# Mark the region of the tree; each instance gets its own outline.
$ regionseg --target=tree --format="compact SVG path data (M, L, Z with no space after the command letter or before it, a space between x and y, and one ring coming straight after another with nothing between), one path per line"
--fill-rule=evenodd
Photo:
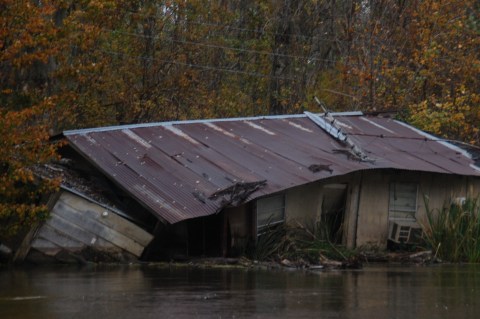
M49 117L53 109L55 99L44 94L52 88L48 73L52 63L52 58L58 52L56 47L51 45L57 33L53 20L54 9L47 3L43 6L37 6L27 1L15 1L1 0L0 5L0 145L1 150L0 159L0 241L11 236L32 223L46 217L46 208L42 203L41 198L55 189L57 182L39 179L33 173L32 166L56 158L54 144L49 143Z
M401 113L401 118L420 128L447 138L463 140L472 143L480 144L478 126L480 119L479 107L480 35L478 25L478 4L474 1L410 1L372 1L356 4L353 37L344 55L340 70L345 74L344 81L347 94L357 100L357 107L362 110L395 110Z
M474 13L478 14L478 3L474 1L424 1L418 5L412 25L412 37L418 46L412 50L412 63L415 67L405 71L405 76L412 81L411 90L416 97L411 102L408 108L407 120L416 126L447 138L462 140L480 145L480 139L478 123L480 123L480 33L474 22Z

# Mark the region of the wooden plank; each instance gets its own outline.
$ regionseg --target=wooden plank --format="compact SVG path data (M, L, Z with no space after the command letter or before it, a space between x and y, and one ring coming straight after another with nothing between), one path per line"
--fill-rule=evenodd
M115 230L110 228L96 219L91 217L92 214L94 215L95 213L90 214L86 213L83 207L73 207L62 202L60 202L57 206L58 209L54 210L51 214L56 214L68 220L72 223L97 235L101 235L98 233L105 229L109 229L114 234L118 236L118 238L106 239L115 243L118 241L125 241L134 243L143 247L140 243L137 242L133 239Z
M36 237L34 240L31 247L33 249L35 249L48 256L52 256L52 257L56 255L61 251L64 249L55 244L45 239Z
M74 226L78 229L82 229L86 232L93 234L90 245L94 244L98 236L129 252L138 257L142 254L144 247L138 243L122 234L105 226L97 221L90 218L81 212L66 205L61 205L62 209L52 211L52 218L48 221L49 225L52 220L64 219L63 220ZM58 229L64 230L62 228L56 227Z
M38 234L37 238L41 238L49 241L59 246L59 247L66 248L71 250L80 249L84 248L87 245L59 231L47 224L45 224L40 230ZM35 246L31 247L39 248Z
M103 250L110 251L123 249L135 256L138 258L143 251L143 247L138 245L131 251L113 243L109 240L102 237L99 238L96 234L87 231L56 214L52 214L50 219L46 223L53 228L58 232L66 235L77 240L87 246L90 246L100 251Z
M20 263L24 261L30 250L33 239L34 240L35 236L37 233L42 224L42 223L37 222L32 225L32 226L30 230L27 234L22 241L13 258L13 262L16 263Z
M61 200L61 203L81 212L100 222L108 227L121 233L137 242L143 246L145 246L149 244L153 237L152 235L128 220L118 215L114 212L73 194L69 193L65 193Z
M38 237L34 239L34 240L32 243L32 248L39 249L47 249L58 248L60 251L61 249L62 248L48 240L43 238Z
M74 194L65 192L61 197L54 210L61 210L64 205L68 206L73 209L79 211L93 219L126 236L132 239L141 245L144 246L148 245L153 238L153 236L141 228L124 218L118 215L114 212L89 201Z
M70 262L84 262L88 260L93 256L106 256L107 260L116 259L123 260L128 257L129 253L100 238L95 243L92 247L79 242L74 241L50 226L45 225L41 230L48 228L48 231L44 231L35 238L31 248L47 256L56 258L61 255L59 259L60 261L65 262L65 257L69 256ZM90 251L85 254L84 250L87 246L93 248L98 254L93 253Z
M47 220L46 225L48 225L55 229L59 232L68 236L86 245L91 245L96 242L97 238L96 235L81 228L75 225L61 217L55 214L51 214L50 218Z

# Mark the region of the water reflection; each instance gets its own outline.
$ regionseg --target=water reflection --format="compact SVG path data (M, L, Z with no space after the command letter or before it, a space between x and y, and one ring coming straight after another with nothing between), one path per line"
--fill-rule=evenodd
M0 269L0 318L192 318L398 318L446 318L457 317L472 318L480 316L480 280L477 266L464 266L410 267L370 267L357 271L339 271L312 273L234 269L203 269L179 268L100 266L85 268L62 267L27 269Z

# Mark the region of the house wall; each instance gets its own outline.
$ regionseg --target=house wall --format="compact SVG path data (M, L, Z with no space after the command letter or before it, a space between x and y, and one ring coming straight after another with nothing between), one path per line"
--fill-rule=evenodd
M349 213L357 215L356 228L356 232L354 235L353 242L349 242L347 246L356 247L364 245L378 245L385 249L387 242L388 218L389 184L390 180L389 174L384 171L364 171L361 176L360 195L357 212L353 211Z
M480 178L435 173L393 170L368 170L332 178L290 189L285 192L285 217L287 222L298 222L307 224L319 220L322 213L322 203L328 195L327 185L336 184L348 184L346 191L345 212L343 227L343 239L342 243L351 248L372 245L384 249L387 245L389 222L389 202L390 182L403 182L416 183L418 187L416 220L421 224L425 225L427 221L426 207L424 198L428 198L430 209L436 211L441 209L446 202L453 198L474 198L480 196Z
M391 182L405 182L416 183L418 187L416 220L420 224L426 225L427 221L426 207L424 198L428 200L429 208L434 211L440 210L447 201L457 198L477 197L480 193L480 179L471 177L423 172L384 170L377 170L373 171L364 171L361 178L360 193L357 213L353 207L348 211L350 220L355 221L355 214L357 214L356 235L348 239L347 245L351 247L359 247L365 245L373 245L386 249L388 235L389 187Z
M285 192L285 220L291 223L298 222L307 225L317 221L321 212L322 196L322 184L317 182L290 189Z
M422 172L416 172L393 170L366 170L307 184L284 191L285 199L285 219L287 223L300 223L307 226L319 221L322 213L322 202L329 196L328 185L341 184L346 184L345 214L343 224L343 238L342 243L351 248L370 245L386 249L388 236L389 218L389 195L391 182L403 182L416 183L418 187L416 220L420 223L426 223L426 212L424 198L429 198L430 209L441 209L445 202L456 197L471 197L480 196L480 178ZM245 248L249 240L255 239L256 229L254 210L254 206L243 205L235 208L229 208L224 211L228 220L230 232L230 251L240 251Z
M355 247L355 243L357 227L357 213L360 195L359 197L362 172L355 172L350 174L342 176L338 176L319 181L315 183L294 188L286 191L286 221L290 223L297 222L309 224L311 221L319 222L322 214L322 205L324 200L329 200L328 196L330 193L328 189L329 185L343 184L346 185L345 194L345 213L343 217L343 237L342 244L346 245L350 247Z

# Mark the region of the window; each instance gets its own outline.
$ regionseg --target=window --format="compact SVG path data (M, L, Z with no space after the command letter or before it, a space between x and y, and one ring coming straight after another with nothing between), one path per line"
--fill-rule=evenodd
M414 221L416 220L415 215L417 208L417 184L413 183L391 183L390 186L389 213L390 220L397 220Z
M285 200L284 195L279 195L275 196L269 197L257 200L256 205L257 227L257 235L262 234L266 227L275 225L284 222Z

